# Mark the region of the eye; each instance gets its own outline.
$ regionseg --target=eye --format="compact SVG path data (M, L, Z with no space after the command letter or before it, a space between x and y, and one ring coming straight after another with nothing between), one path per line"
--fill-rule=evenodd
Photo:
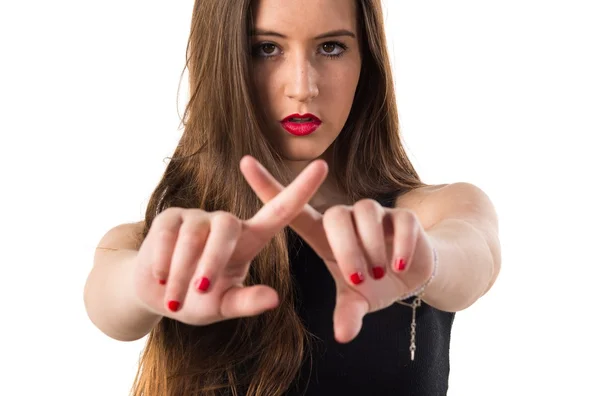
M333 57L333 58L341 56L346 50L347 48L343 43L337 42L326 42L321 45L322 53L322 55L329 57Z
M254 55L259 57L268 58L276 55L276 52L278 49L276 45L272 43L263 43L256 45L253 49L253 53Z

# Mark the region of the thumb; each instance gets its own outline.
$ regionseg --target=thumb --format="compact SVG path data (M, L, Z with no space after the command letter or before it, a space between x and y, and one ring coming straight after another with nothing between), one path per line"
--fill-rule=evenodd
M367 313L369 309L367 301L359 294L349 289L338 293L336 300L336 305L333 316L334 328L334 336L337 341L341 343L346 343L352 341L359 333L362 327L363 318Z
M242 317L256 316L268 310L276 308L279 304L279 298L277 292L271 287L264 285L256 285L247 287L237 286L233 287L226 291L221 300L221 315L226 319Z

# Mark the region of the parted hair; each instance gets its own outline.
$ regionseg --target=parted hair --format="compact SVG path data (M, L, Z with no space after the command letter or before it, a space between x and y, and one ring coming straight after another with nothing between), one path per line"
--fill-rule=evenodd
M245 220L254 215L262 205L239 171L239 161L246 154L252 155L284 185L290 182L283 160L262 133L267 126L253 82L250 34L252 27L252 0L195 0L185 65L189 72L189 98L183 116L183 133L149 202L145 214L145 225L141 240L145 238L155 217L168 207L197 208L207 211L225 210ZM205 326L192 326L164 317L148 335L131 392L132 396L249 395L271 396L282 394L296 383L302 365L309 356L311 337L295 310L292 278L290 273L286 229L283 229L253 260L245 285L264 284L272 287L279 293L280 306L255 317L233 319ZM423 185L402 145L390 62L388 55L380 0L356 0L358 34L362 61L361 72L351 111L341 132L329 149L331 154L330 172L338 186L353 202L395 192L405 192Z

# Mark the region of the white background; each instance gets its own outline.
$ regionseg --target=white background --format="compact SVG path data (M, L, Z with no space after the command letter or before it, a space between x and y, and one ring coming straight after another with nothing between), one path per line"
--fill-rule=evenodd
M596 139L600 130L600 14L597 1L407 1L387 0L386 27L393 61L404 142L424 182L432 184L465 181L478 185L490 196L499 213L504 269L492 291L467 310L457 314L451 345L450 395L600 395L598 303L598 172L600 168ZM0 259L2 265L0 345L1 395L127 395L144 341L121 343L105 336L88 320L83 303L83 288L99 238L112 226L141 219L148 199L181 135L176 101L193 1L107 1L99 2L30 0L0 2L0 149L2 228ZM185 77L178 103L180 115L188 95Z

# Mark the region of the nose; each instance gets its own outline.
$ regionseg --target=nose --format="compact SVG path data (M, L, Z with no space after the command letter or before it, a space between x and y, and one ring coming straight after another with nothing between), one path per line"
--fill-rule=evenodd
M296 100L300 102L308 102L315 98L319 93L317 82L317 71L311 63L311 61L304 56L299 55L294 57L294 59L289 59L287 67L288 71L286 78L285 94L288 98Z

